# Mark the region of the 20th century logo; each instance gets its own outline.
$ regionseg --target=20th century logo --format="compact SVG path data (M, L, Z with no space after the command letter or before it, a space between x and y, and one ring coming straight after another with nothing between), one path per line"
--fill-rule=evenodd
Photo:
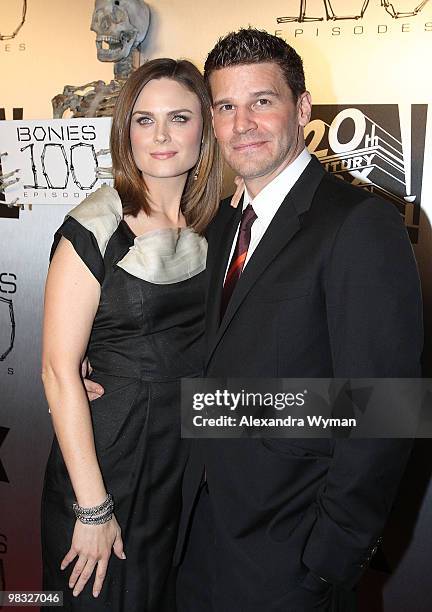
M327 171L359 187L375 192L391 201L396 205L404 219L412 242L418 241L427 113L427 105L393 104L395 105L317 105L313 107L311 121L305 128L306 141L309 151L315 154Z

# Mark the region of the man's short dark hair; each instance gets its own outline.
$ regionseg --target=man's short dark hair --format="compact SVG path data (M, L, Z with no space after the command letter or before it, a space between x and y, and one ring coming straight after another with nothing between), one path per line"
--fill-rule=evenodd
M280 67L296 101L302 93L306 91L304 73L302 60L296 51L282 39L265 31L247 27L236 32L231 32L219 39L217 43L207 57L204 67L204 77L207 83L212 72L216 70L231 66L252 64L266 62L274 62Z

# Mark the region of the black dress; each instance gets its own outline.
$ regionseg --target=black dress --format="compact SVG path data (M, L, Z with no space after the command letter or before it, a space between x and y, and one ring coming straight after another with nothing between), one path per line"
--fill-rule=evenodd
M101 593L96 600L92 595L93 575L80 595L75 599L67 583L75 561L63 572L59 569L61 560L69 549L75 522L72 506L75 497L58 443L54 440L46 471L42 509L43 589L64 591L64 610L130 612L171 612L175 611L174 576L172 561L181 506L181 481L187 454L187 441L180 440L180 378L202 375L202 338L203 334L205 241L190 230L159 230L137 239L121 217L121 205L114 189L103 187L73 211L55 235L53 253L62 235L70 241L78 254L101 284L101 296L88 347L88 355L93 368L92 378L104 386L105 394L90 404L97 456L106 487L115 499L115 514L121 528L127 560L120 560L112 553ZM117 213L102 227L92 210L96 206L107 205ZM137 278L135 272L152 280Z

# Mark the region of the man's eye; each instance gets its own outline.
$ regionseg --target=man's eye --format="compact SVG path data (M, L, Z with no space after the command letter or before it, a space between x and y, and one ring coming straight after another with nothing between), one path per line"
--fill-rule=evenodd
M152 123L152 119L149 117L145 116L141 116L137 119L137 123L140 125L147 125Z
M174 115L172 119L175 122L179 122L183 123L187 122L189 118L183 115L177 114L178 115Z
M258 106L262 106L269 105L270 103L270 101L268 99L262 98L256 101Z

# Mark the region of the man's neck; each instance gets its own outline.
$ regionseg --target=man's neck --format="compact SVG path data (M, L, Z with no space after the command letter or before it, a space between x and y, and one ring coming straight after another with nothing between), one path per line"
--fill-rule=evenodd
M294 156L289 156L275 169L267 175L244 179L245 187L252 200L286 168L295 161L305 148L304 143L301 149L295 151Z

